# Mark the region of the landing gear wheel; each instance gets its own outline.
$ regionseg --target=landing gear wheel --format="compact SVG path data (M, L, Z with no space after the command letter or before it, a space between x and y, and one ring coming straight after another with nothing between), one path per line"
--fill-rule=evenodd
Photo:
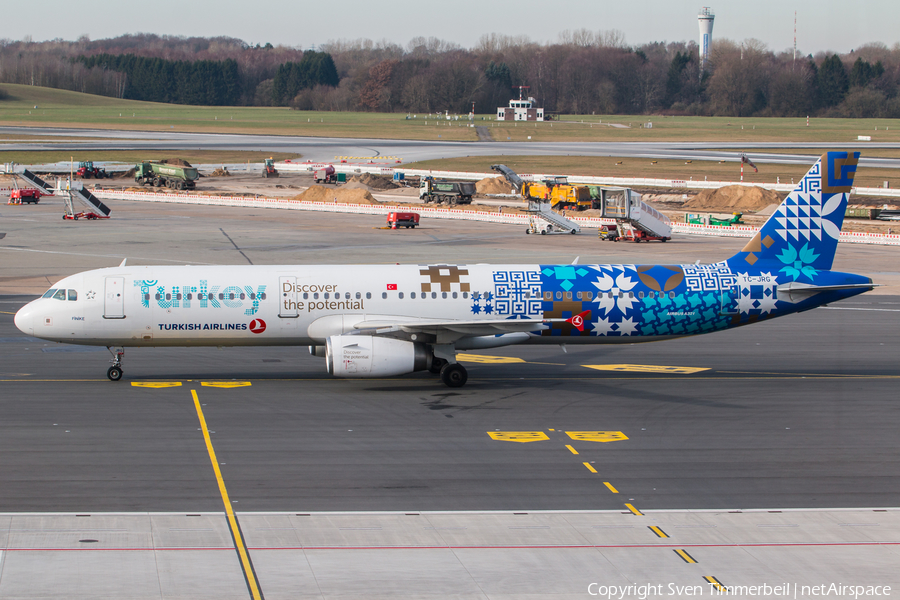
M549 229L544 229L542 230L541 231L541 235L546 235Z
M440 374L442 369L447 363L445 359L434 357L432 360L431 366L428 369L430 373L435 374Z
M121 367L111 366L107 372L107 377L112 381L118 381L122 378L123 374Z
M442 382L448 387L455 388L461 387L467 382L467 371L463 366L457 363L452 364L446 364L441 370L440 374Z

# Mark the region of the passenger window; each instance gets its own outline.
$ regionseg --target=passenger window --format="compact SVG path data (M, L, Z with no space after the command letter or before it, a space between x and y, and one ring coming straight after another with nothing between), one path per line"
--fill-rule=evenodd
M462 295L463 298L466 299L468 298L468 292L463 292Z
M71 301L77 301L77 294L76 290L70 289L67 292L68 300Z
M149 301L150 297L150 295L148 294L143 294L144 300Z
M166 295L166 300L171 300L171 295L172 294L168 293Z
M644 292L640 291L638 297L641 299L643 299L645 295Z
M317 299L319 298L319 294L316 292L314 293L313 294L313 299Z
M669 292L669 298L675 298L675 292Z
M263 293L260 295L260 299L264 300L266 299L266 295L267 294Z
M329 299L329 292L328 294L327 292L323 294L323 298L326 300Z
M403 292L399 292L398 294L398 298L401 299L405 298L404 297L404 293Z
M580 291L576 293L576 298L579 300L583 299L582 298L582 291L581 293Z
M250 293L250 299L255 301L256 297L255 293Z
M360 292L356 292L355 296L356 298L357 299L361 299L361 294Z
M351 296L350 292L346 292L345 295L345 299L348 300L352 297Z
M437 298L437 294L436 292L432 292L431 295L432 299L436 299Z
M53 299L62 300L64 301L66 298L66 290L64 289L58 289L54 295L53 294Z
M562 292L558 291L557 293L556 291L556 299L558 300L562 300Z
M455 299L459 296L458 295L457 292L453 292L452 294L452 298Z
M157 300L161 300L162 297L160 293L156 293L155 295L155 299Z
M303 299L306 300L309 298L309 294L308 292L304 292L303 295Z
M416 298L416 294L415 292L411 292L410 295L411 299L415 299Z
M179 293L176 295L176 299L178 300L182 300L182 295L183 294Z
M583 298L586 300L591 300L593 296L592 292L588 291L583 293Z
M55 289L50 289L46 292L43 294L42 298L52 298L55 293L56 293L57 289L53 288Z
M548 290L548 292L544 292L544 300L548 300L548 301L553 299L553 295L551 291L550 293Z
M628 295L629 298L634 298L634 294L633 292L629 292Z
M385 299L387 299L387 292L383 292L382 294L382 298Z
M371 292L367 292L366 295L366 299L371 299Z
M190 293L188 293L186 297L187 297L187 300L192 300L192 294Z
M220 300L224 300L224 293L219 293L218 295L218 299Z
M446 292L442 292L442 298L445 299L446 299L448 295L447 294Z
M246 297L244 293L241 293L239 297L242 300L244 300Z
M655 292L651 291L650 293L649 291L649 298L651 299L655 299Z
M571 300L572 298L572 293L571 291L567 291L566 293L565 291L565 296L566 300Z

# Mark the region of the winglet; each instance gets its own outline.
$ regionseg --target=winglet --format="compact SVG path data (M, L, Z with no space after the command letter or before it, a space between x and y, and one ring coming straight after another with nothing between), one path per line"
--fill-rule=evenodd
M591 311L587 310L566 320L566 322L574 327L579 331L584 331L584 324L585 320L590 318Z

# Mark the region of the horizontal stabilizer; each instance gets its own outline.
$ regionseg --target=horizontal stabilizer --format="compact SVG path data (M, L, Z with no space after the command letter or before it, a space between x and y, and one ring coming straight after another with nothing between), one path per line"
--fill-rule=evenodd
M792 282L778 286L777 290L779 299L791 302L799 302L807 299L815 294L834 291L861 290L870 291L879 285L870 281L868 283L837 285L817 285Z

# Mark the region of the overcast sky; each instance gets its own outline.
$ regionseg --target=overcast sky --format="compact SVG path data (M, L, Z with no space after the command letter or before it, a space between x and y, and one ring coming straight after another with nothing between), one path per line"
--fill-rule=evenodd
M697 14L702 3L677 0L508 0L501 2L470 0L439 1L405 0L350 0L263 2L224 0L199 0L136 2L94 0L84 3L59 0L3 1L8 5L0 22L0 38L20 40L29 35L35 41L55 39L74 40L84 34L95 40L131 33L210 37L223 35L238 38L253 45L269 42L306 49L332 40L365 38L405 45L415 36L436 37L471 49L483 34L525 35L539 43L556 41L561 30L586 28L592 31L614 29L622 31L629 46L655 41L698 40ZM831 0L730 0L709 5L716 14L713 38L759 39L776 51L793 48L794 10L797 14L797 48L803 55L823 51L846 52L868 42L882 42L891 47L900 40L900 3L896 0L861 0L854 2Z

